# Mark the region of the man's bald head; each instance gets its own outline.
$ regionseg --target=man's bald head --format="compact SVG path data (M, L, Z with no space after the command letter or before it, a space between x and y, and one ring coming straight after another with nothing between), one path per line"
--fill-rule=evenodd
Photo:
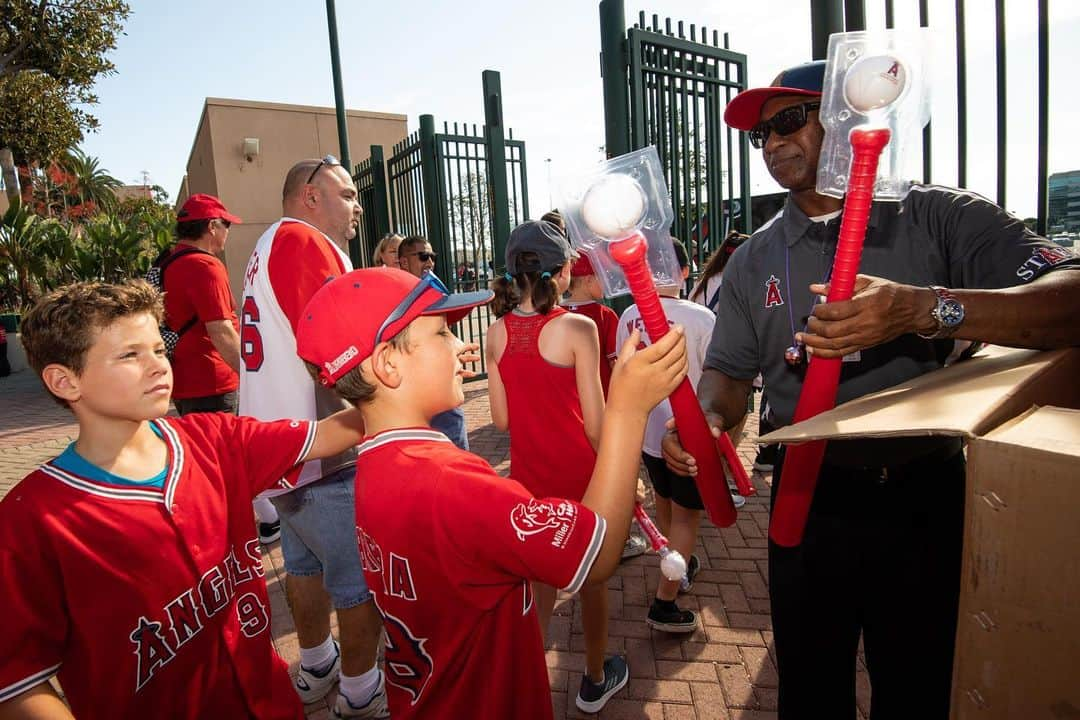
M323 161L317 158L301 160L293 166L288 172L286 176L283 188L283 201L288 201L292 198L298 197L301 191L306 184L308 179L315 170Z
M340 244L355 236L357 223L362 212L358 199L357 189L350 175L342 165L331 158L330 160L306 159L298 162L287 172L283 188L283 211L286 216L307 222Z

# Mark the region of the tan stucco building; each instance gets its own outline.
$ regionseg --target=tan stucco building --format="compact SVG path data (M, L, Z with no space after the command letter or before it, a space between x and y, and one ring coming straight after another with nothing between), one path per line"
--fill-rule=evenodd
M187 173L177 194L177 208L193 193L206 193L218 196L230 211L243 219L243 224L232 227L224 258L234 295L238 298L243 286L242 274L253 247L264 230L281 216L281 191L286 172L298 160L332 154L340 158L336 118L334 108L215 98L206 98L187 166ZM406 136L406 115L350 110L347 114L351 155L354 164L368 157L370 145L377 144L389 148Z

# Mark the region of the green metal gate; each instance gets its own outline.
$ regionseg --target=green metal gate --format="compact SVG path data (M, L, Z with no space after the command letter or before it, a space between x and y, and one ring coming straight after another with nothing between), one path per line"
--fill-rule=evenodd
M482 126L444 123L442 132L436 132L433 115L420 115L420 129L394 146L392 156L386 161L392 229L402 235L424 235L436 253L435 273L456 293L485 288L503 263L503 249L511 227L528 218L525 142L503 136L497 72L484 72L486 123ZM477 342L483 347L485 331L494 319L488 307L482 307L456 326L455 331L464 342ZM481 361L481 377L486 376L486 365Z
M697 270L732 228L749 233L750 221L749 145L744 134L733 131L722 122L724 106L747 84L746 55L728 50L728 38L714 31L691 24L688 36L683 22L666 19L662 28L657 14L647 26L645 12L640 13L638 22L627 31L620 1L605 0L601 5L601 24L608 53L622 50L623 73L606 71L614 66L605 62L605 98L624 98L626 90L608 84L629 84L628 102L606 102L606 115L628 114L628 118L607 117L609 155L620 152L620 133L629 133L629 151L655 145L662 162L674 209L672 235L686 243Z
M358 229L359 245L362 249L361 264L365 267L375 264L373 254L375 246L383 236L390 232L390 224L386 174L383 148L379 145L371 145L369 158L356 165L353 175L353 180L356 185L361 206L364 210Z

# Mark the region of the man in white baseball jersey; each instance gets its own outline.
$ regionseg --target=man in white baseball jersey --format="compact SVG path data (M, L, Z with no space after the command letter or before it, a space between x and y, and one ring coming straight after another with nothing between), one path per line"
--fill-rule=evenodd
M364 580L356 539L354 500L355 450L338 456L306 464L281 480L279 487L269 493L281 519L283 556L288 577L287 593L298 636L302 662L294 685L304 703L314 702L326 695L340 678L340 692L334 712L341 717L387 717L383 678L376 666L376 651L382 625ZM325 282L352 269L348 256L340 249L355 233L361 210L351 177L334 157L297 162L286 176L283 191L283 218L269 227L259 239L246 267L241 316L241 353L240 414L267 420L282 418L321 419L346 406L342 400L313 382L296 353L295 331L307 301ZM340 649L330 634L328 593L339 622Z

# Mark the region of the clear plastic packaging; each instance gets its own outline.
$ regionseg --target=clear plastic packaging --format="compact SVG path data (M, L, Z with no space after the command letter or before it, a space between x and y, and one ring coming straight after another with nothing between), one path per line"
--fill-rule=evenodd
M880 159L874 191L874 199L899 201L905 197L915 177L921 176L921 131L930 118L929 69L932 65L929 29L915 29L838 33L830 36L822 99L819 117L825 132L818 168L816 192L840 198L847 192L852 154L849 133L856 127L889 128L891 138Z
M608 242L621 239L635 231L641 232L646 239L648 247L647 260L656 287L682 285L680 267L671 241L670 228L674 215L661 164L655 147L650 146L603 162L587 173L564 178L556 184L557 205L565 220L571 241L578 251L587 254L602 284L605 296L612 297L631 293L624 271L608 252ZM613 235L600 235L592 229L606 227ZM587 208L589 212L589 224L584 214ZM604 202L596 202L602 194Z

